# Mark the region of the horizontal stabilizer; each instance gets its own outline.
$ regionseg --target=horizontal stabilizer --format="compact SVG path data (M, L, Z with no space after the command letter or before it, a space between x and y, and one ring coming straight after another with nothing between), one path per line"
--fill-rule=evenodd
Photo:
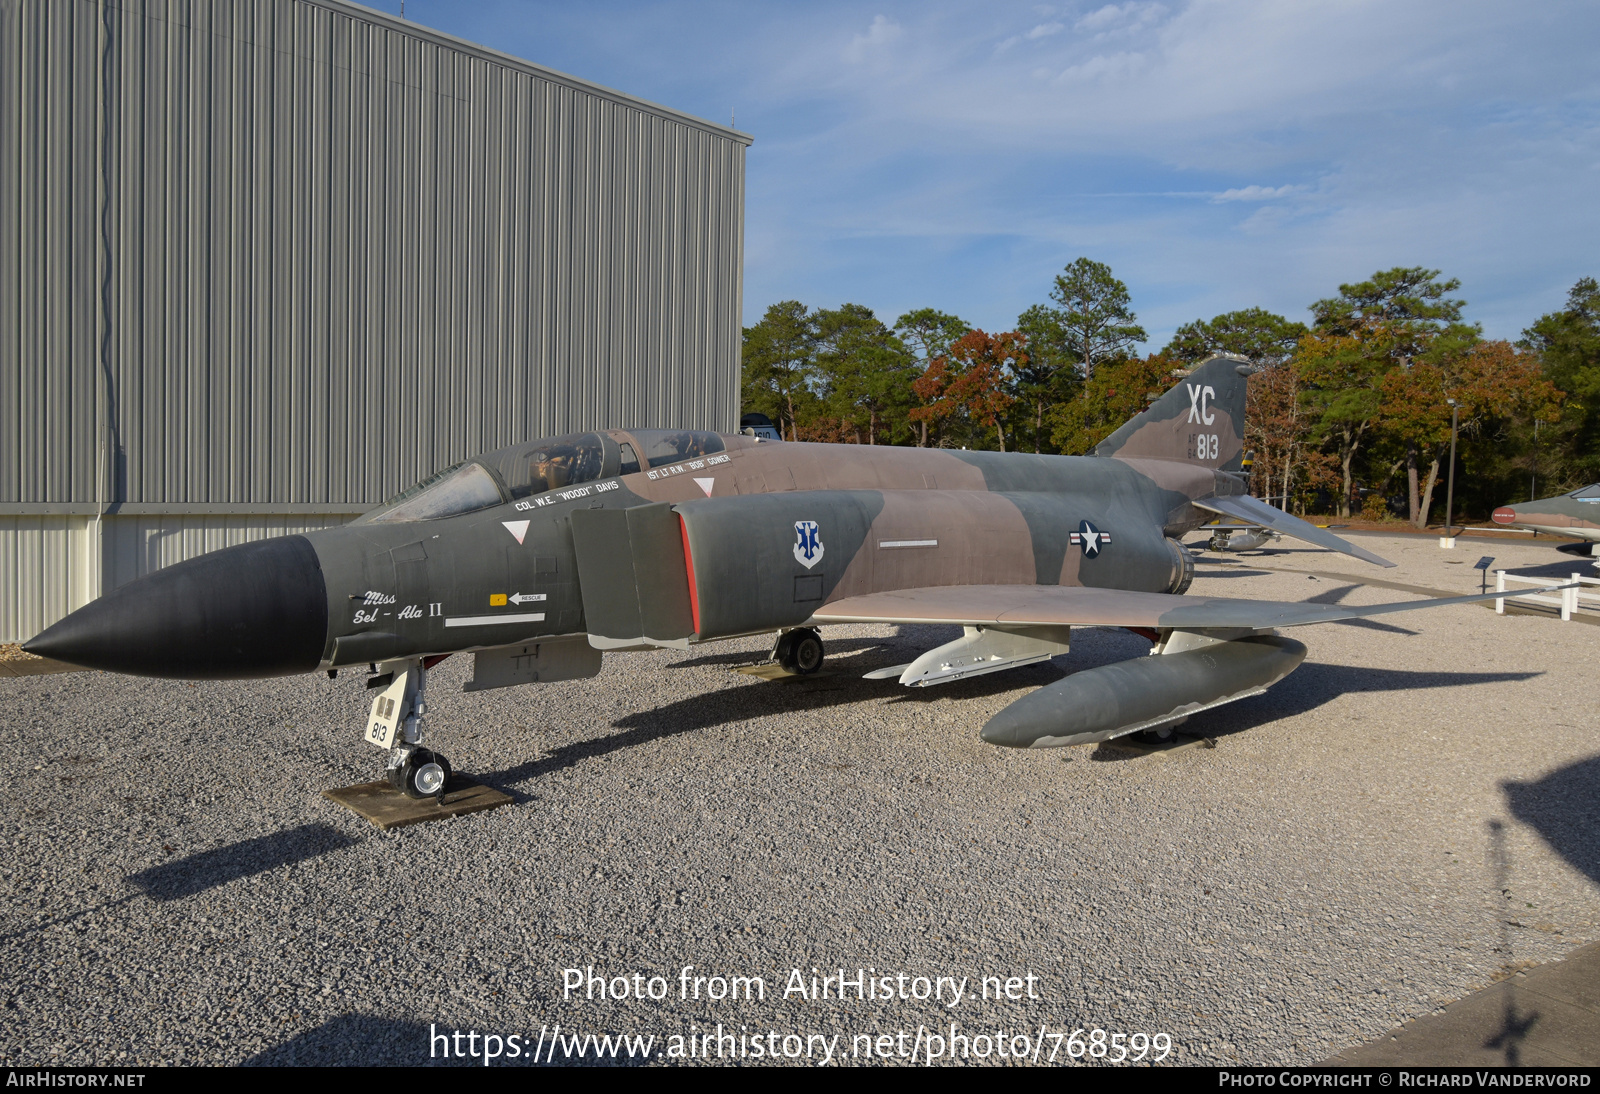
M818 623L875 622L905 624L954 624L1012 629L1051 626L1108 626L1156 629L1259 631L1373 616L1422 608L1474 603L1551 592L1546 587L1517 593L1495 592L1363 606L1205 597L1070 586L1005 585L1001 586L953 586L875 593L841 599L818 608L811 617Z
M1392 568L1395 564L1349 542L1330 532L1249 496L1211 497L1193 502L1195 506L1257 525L1329 550L1349 555L1367 562Z

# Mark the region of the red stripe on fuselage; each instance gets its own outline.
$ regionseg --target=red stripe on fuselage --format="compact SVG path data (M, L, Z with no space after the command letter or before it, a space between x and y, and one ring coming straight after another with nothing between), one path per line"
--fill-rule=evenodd
M680 513L680 526L689 592L694 630L697 636L700 630L700 618L695 577L686 526Z

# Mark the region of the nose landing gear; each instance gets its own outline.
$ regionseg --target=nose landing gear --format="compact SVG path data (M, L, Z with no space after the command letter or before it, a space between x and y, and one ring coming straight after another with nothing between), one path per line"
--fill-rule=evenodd
M410 798L421 799L441 796L451 776L451 766L444 756L421 746L425 711L426 666L420 659L408 659L376 665L375 683L387 682L385 689L373 702L365 737L368 742L389 751L386 773L390 785Z
M390 756L401 760L398 766L391 765L387 771L389 782L396 790L414 799L424 799L437 796L443 791L451 776L451 766L444 756L422 747L401 745Z

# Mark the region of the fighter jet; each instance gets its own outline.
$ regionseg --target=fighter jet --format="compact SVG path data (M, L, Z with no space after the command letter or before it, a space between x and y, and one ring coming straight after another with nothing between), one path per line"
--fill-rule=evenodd
M1493 521L1499 525L1523 528L1555 535L1571 537L1582 542L1562 546L1573 548L1569 553L1585 553L1595 559L1594 565L1600 569L1600 484L1593 484L1567 494L1496 508L1491 515Z
M1299 665L1307 650L1277 628L1492 598L1495 594L1357 607L1186 596L1195 560L1176 540L1221 515L1384 566L1392 563L1247 495L1241 466L1247 363L1211 357L1085 457L786 442L692 430L592 430L511 446L450 466L344 527L248 543L187 560L122 586L63 619L24 645L29 652L99 670L171 678L257 678L364 666L374 698L364 738L386 752L390 783L413 798L440 794L451 772L446 758L422 744L427 672L447 655L473 653L472 690L577 679L598 674L605 650L677 648L742 636L776 634L773 658L794 673L815 673L825 658L818 627L843 623L958 624L964 634L906 664L868 675L924 687L1066 654L1072 626L1126 627L1153 641L1152 656L1076 673L1016 701L982 727L982 739L999 745L1050 748L1166 729L1193 713L1260 693Z

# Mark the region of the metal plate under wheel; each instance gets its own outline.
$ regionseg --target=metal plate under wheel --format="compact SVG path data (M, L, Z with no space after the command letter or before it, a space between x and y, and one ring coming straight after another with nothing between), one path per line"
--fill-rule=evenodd
M813 673L807 674L792 673L776 662L767 662L755 665L737 667L732 671L766 680L813 680L820 679L833 675L829 670L821 669Z
M500 791L453 776L448 784L442 806L433 798L413 799L392 788L387 780L322 791L323 797L348 807L381 829L386 830L484 811L512 803L514 799Z

